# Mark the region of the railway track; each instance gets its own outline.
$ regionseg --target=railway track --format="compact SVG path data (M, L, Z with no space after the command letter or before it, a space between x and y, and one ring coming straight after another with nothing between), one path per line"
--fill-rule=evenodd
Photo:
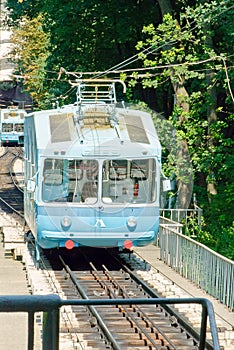
M139 305L95 306L73 306L71 311L62 310L60 336L72 338L72 346L65 345L64 349L135 349L139 350L148 349L158 349L162 350L179 349L199 349L199 325L192 326L188 320L174 307L163 307L159 305ZM101 249L86 248L78 250L61 250L61 255L56 251L44 251L41 269L46 275L46 284L50 285L48 293L58 293L62 298L71 299L127 299L136 298L142 299L163 297L139 277L147 273L149 267L146 262L129 254L119 255L114 249L112 252ZM11 167L14 161L22 156L22 151L18 149L6 149L1 158L1 169L0 180L2 184L1 195L1 203L3 199L3 210L9 213L15 213L22 219L23 207L23 196L21 191L16 187L17 181L13 181L15 174ZM32 290L33 294L47 293L42 282L39 290ZM7 193L10 190L14 192L13 202ZM213 349L212 345L208 342L205 349ZM16 192L20 199L15 200ZM189 306L186 312L191 312ZM29 281L33 289L33 282ZM30 250L31 244L27 243ZM35 252L31 251L32 257Z
M22 154L22 149L19 147L5 147L2 154L0 156L1 167L0 168L0 181L1 185L0 192L0 205L6 213L15 213L23 218L23 192L22 188L18 183L15 176L16 175L13 169L14 162L18 159L22 159L23 155Z
M72 310L76 317L77 326L63 326L60 331L65 334L74 332L77 338L85 342L87 346L93 349L157 349L164 350L177 349L184 350L199 349L199 329L193 327L175 308L149 305L120 305L116 306L95 306L83 307L73 306ZM134 266L136 262L134 260L127 266L124 260L114 251L99 249L84 248L77 251L62 251L61 256L55 251L46 253L46 258L51 266L56 280L58 281L61 289L60 293L67 299L128 299L135 298L139 299L156 298L160 296L152 289L137 275ZM143 260L141 265L138 269L146 270L148 268ZM207 343L206 349L213 349L212 345Z

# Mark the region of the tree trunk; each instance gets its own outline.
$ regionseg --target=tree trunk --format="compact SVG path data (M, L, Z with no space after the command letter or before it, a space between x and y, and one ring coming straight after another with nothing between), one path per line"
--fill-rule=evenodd
M173 10L171 5L171 1L169 0L158 0L158 2L161 12L162 16L163 16L168 13L172 14Z
M214 74L213 70L207 72L206 75L206 79L208 90L209 97L209 101L207 104L207 109L208 131L208 147L211 153L213 152L214 146L214 142L211 127L212 123L218 122L217 121L217 115L216 111L217 107L217 93L216 88L213 82ZM207 178L207 190L208 200L211 202L213 196L217 194L217 192L215 180L215 172L212 166L211 165ZM213 41L211 36L207 36L205 42L206 40L206 45L211 49L213 49ZM204 28L204 33L208 33L210 29L210 25L205 23Z
M188 208L191 200L193 188L193 177L192 168L190 164L190 159L187 141L186 139L177 141L178 149L176 156L176 163L178 176L177 183L178 191L176 203L176 208ZM180 126L186 121L186 114L189 112L188 93L184 85L182 77L178 83L173 82L172 78L171 80L174 91L176 99L176 104L184 110L179 119ZM173 9L170 0L158 0L158 3L163 17L167 13L173 14ZM174 76L174 71L175 70L171 69L171 76Z

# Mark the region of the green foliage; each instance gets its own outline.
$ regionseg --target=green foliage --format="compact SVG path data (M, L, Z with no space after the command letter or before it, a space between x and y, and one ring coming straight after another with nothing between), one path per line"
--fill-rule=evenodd
M43 31L43 18L40 14L39 16L31 20L25 17L18 28L14 30L13 34L11 38L13 45L12 55L15 63L17 61L17 69L16 73L21 75L24 77L26 89L31 95L34 101L40 109L42 107L48 94L44 87L44 81L46 73L45 70L49 53L48 49L49 41L48 35Z
M71 71L79 70L83 71L104 70L129 57L135 52L135 44L139 38L139 34L142 28L147 22L152 21L159 17L155 11L153 0L127 1L121 0L117 2L113 0L106 1L105 4L95 0L65 1L53 0L43 1L23 0L19 3L12 0L7 0L8 8L12 9L12 19L15 21L20 19L24 14L33 19L41 12L45 18L46 30L50 35L51 47L50 49L51 53L48 69L53 70L58 70L61 66Z
M41 0L28 1L24 0L7 0L6 3L7 8L10 10L10 22L11 26L17 26L23 17L28 17L26 18L32 19L38 16L41 12L43 1Z
M148 75L143 80L143 87L154 87L157 91L163 86L167 87L169 82L166 78L170 77L170 84L185 85L190 96L185 96L184 102L189 105L189 110L184 109L183 100L176 101L169 120L176 131L177 140L186 140L197 185L199 185L199 203L204 209L205 225L201 230L195 229L198 240L219 252L225 253L218 235L220 231L225 233L227 241L225 246L227 256L232 256L228 247L232 247L230 240L233 236L228 232L232 223L233 211L231 204L233 200L233 183L231 175L233 171L233 157L232 153L233 141L226 133L233 121L233 114L227 113L227 108L233 108L233 100L231 105L229 96L230 88L227 83L227 72L219 57L225 54L218 50L232 48L226 42L221 45L222 39L212 45L212 38L215 34L213 28L220 30L218 24L223 13L227 16L229 32L225 36L230 36L230 32L233 32L233 24L230 20L234 10L229 11L225 2L221 1L213 1L209 4L204 3L194 7L188 6L174 19L171 14L165 15L161 24L156 27L152 24L144 27L143 31L148 37L143 41L139 41L136 48L140 51L139 57L143 62L144 66L149 68ZM186 167L176 157L178 149L176 143L171 147L163 148L165 171L168 177L172 174L186 182L186 171L181 173L178 169ZM218 87L217 92L226 95L226 103L217 108L212 117L207 112L213 108L214 93L210 94L214 84ZM163 135L167 145L173 142L172 131L168 133L162 123L155 121L159 134ZM214 184L218 192L217 196L212 196L212 202L208 201L206 190L207 183ZM229 80L234 76L231 69L228 73ZM211 74L206 74L210 69ZM226 115L222 112L226 109ZM216 227L220 227L217 233Z
M68 96L67 100L72 99L67 82L57 80L58 72L61 66L70 71L90 71L107 70L122 62L125 69L130 67L132 72L122 72L121 77L128 85L125 100L133 102L141 99L165 118L160 118L158 114L153 115L163 148L163 172L170 177L174 176L185 182L194 173L198 204L204 209L204 224L201 231L197 231L197 239L233 259L233 228L232 224L234 187L233 182L232 124L234 119L233 100L234 58L233 53L234 9L230 2L225 0L200 1L182 0L170 2L173 10L162 18L158 3L152 0L139 0L121 1L108 0L104 3L94 0L67 1L51 0L7 0L11 18L11 26L18 28L15 34L15 53L14 60L18 60L18 73L27 77L25 83L40 108L47 106L51 96ZM188 144L190 159L185 159L185 164L178 159L179 142L184 140ZM206 185L213 182L218 193L209 202ZM185 88L187 94L179 93L175 97L174 86ZM136 54L136 47L140 55L129 65L128 59ZM137 68L147 68L143 72ZM225 244L221 242L224 237Z
M219 230L217 231L216 238L217 239L216 244L216 251L220 254L225 256L230 259L234 260L234 222L231 223L233 224L229 227L221 226Z
M12 82L6 82L2 81L4 82L0 82L0 89L2 90L6 90L10 89L14 87L14 83Z
M162 82L169 77L176 83L181 82L181 76L185 80L193 78L201 78L205 75L190 69L189 63L195 62L198 60L196 46L201 46L201 38L196 37L192 30L182 30L177 20L173 19L172 15L168 14L163 17L163 22L155 29L153 25L151 24L143 28L143 33L148 34L148 38L145 42L139 41L136 47L139 51L150 45L152 54L150 56L147 51L139 54L139 58L143 61L145 67L156 67L160 65L165 65L169 66L160 70L161 74L156 76L152 79L147 78L143 80L144 86L155 86L154 80L156 80L158 84Z
M200 243L205 245L211 249L222 255L223 255L232 260L234 260L234 222L232 221L228 227L226 225L222 225L221 221L217 218L218 227L213 231L209 225L205 224L204 217L200 228L197 222L197 218L190 217L192 218L188 218L186 225L184 225L183 233L188 236L194 239Z

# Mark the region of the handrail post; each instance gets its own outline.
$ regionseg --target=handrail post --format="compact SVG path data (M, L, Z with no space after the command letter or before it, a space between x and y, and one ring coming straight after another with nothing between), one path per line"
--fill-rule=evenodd
M207 321L208 313L206 305L202 304L202 317L201 322L200 335L199 350L203 350L205 349L206 331L207 325Z
M56 306L54 309L47 311L43 312L43 338L42 342L43 342L42 346L42 350L59 350L59 310Z
M29 310L28 315L28 350L33 350L34 346L34 312L30 312Z

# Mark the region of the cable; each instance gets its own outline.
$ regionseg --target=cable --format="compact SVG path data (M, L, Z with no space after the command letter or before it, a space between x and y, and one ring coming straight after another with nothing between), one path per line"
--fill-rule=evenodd
M170 41L158 47L153 50L149 51L150 49L154 47L154 44L135 55L120 63L112 67L100 74L96 76L93 77L96 78L97 78L109 73L114 69L118 68L122 68L130 64L135 62L135 61L139 60L139 55L148 51L150 52L146 53L146 56L158 50L166 45L170 45L175 42L177 41L175 40L171 41ZM215 18L219 16L225 12L233 8L234 8L234 5L233 5L226 9L225 9L220 13L215 15L211 18L207 18L206 20L205 16L207 16L207 13L202 16L203 18L203 23L206 22L210 21L213 18ZM211 13L218 10L222 6L227 4L232 0L226 0L228 1L224 2L214 9L209 12ZM195 30L200 24L198 24L192 28L191 29L191 30ZM187 27L185 26L181 28L182 30ZM190 26L194 23L196 23L194 19L194 22L191 23ZM129 60L133 59L132 60L132 61Z
M228 88L233 102L234 102L234 98L231 88L230 81L227 71L226 63L224 58L222 57L219 58L223 61L223 62L225 73L226 75Z
M140 53L138 53L128 59L112 67L98 75L94 76L94 78L98 78L104 75L108 74L108 73L113 71L113 69L120 68L124 67L135 62L135 61L139 60L139 55ZM166 43L156 48L148 53L147 54L147 55L167 45L171 44L177 41L175 40L172 41L167 43ZM155 45L152 45L148 48L144 49L141 53L144 53L150 49L150 48L154 46ZM130 61L131 60L133 61Z
M110 74L119 73L117 74L124 73L134 71L142 71L159 69L172 68L177 66L192 65L196 65L215 60L216 58L221 58L224 66L224 68L228 83L228 87L233 100L233 96L230 85L230 81L229 79L225 60L221 57L216 57L201 61L193 62L188 62L176 64L165 65L150 67L141 68L127 69L123 70L122 67L123 68L139 60L139 55L144 54L147 56L162 48L166 45L171 45L177 42L177 40L171 40L155 48L155 45L153 44L138 53L108 69L106 71L98 72L66 72L78 78L76 75L79 75L81 78L81 75L93 75L92 79L99 78L105 75ZM202 16L204 22L210 21L214 18L219 16L230 9L234 8L234 4L228 8L224 9L221 13L214 14L212 18L208 18L204 20L204 16L208 14L207 13ZM225 2L222 2L219 6L215 8L210 10L211 15L215 11L219 10L223 6L228 4L231 1L229 0ZM65 70L61 67L58 78L59 79L61 75ZM192 30L196 29L200 25L198 24L191 29ZM193 25L195 23L195 19L189 26ZM188 26L185 26L180 29L182 30ZM117 70L121 68L122 70Z
M176 63L174 64L162 65L146 67L139 67L131 69L119 70L111 70L110 73L113 74L118 74L132 72L145 71L161 69L173 68L181 66L190 66L199 65L207 62L214 61L221 58L220 56L214 56L216 57L209 58L205 60L201 60L192 62ZM85 72L80 71L78 72L65 72L68 74L72 73L73 76L78 75L80 75L80 77L84 75L92 75L99 76L97 75L102 75L107 71L91 72ZM201 72L209 70L212 68L204 68L204 69L197 70ZM234 66L230 66L225 68L227 70L233 67ZM156 73L152 75L157 75L162 73ZM52 73L57 74L57 71ZM232 56L227 56L229 57L233 56L231 55Z

